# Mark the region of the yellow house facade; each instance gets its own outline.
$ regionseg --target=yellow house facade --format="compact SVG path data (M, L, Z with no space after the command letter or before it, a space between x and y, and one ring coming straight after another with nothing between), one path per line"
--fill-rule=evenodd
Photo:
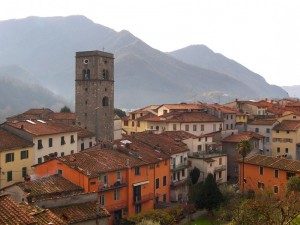
M300 120L283 120L277 125L272 129L272 156L276 156L285 157L290 159L294 159L299 160L300 158L300 145L298 144L300 141Z
M34 156L33 143L9 132L1 128L0 129L0 188L5 187L19 181L24 181L24 176L33 174L33 171L31 167L34 163Z

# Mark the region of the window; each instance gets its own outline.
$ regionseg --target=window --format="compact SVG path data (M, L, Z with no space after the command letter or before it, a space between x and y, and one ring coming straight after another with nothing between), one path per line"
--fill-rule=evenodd
M71 135L71 138L70 143L72 143L70 144L75 143L74 135Z
M266 128L266 133L270 133L270 128Z
M264 189L264 183L260 182L258 182L258 188L260 189Z
M124 122L124 126L128 126L128 121L126 119Z
M286 131L287 134L289 134L289 131Z
M264 173L264 167L260 166L259 174L260 173L262 176Z
M159 126L156 126L156 130L159 130Z
M120 200L120 189L115 189L114 192L114 200Z
M185 131L189 131L190 129L190 127L187 123L185 126Z
M276 133L279 133L279 130L276 130Z
M204 131L204 125L202 123L201 127L201 131Z
M7 153L6 156L6 162L5 160L6 164L8 162L13 162L14 160L14 153Z
M288 155L289 151L288 148L285 148L285 153L287 153Z
M106 107L107 106L109 105L109 101L108 97L104 97L102 100L102 106Z
M167 200L167 195L165 194L163 194L163 202L166 202Z
M42 149L43 148L42 141L40 138L38 141L38 149Z
M64 145L65 143L65 141L64 136L61 136L61 145Z
M140 121L137 121L137 127L140 127Z
M219 171L218 176L219 174L219 179L223 178L222 177L222 171Z
M185 170L182 170L182 177L185 177Z
M259 132L259 128L255 128L255 132L258 133Z
M159 178L156 178L156 183L155 181L156 189L160 188L159 187Z
M135 114L134 113L132 114L131 115L132 120L135 120Z
M63 173L64 172L60 169L58 169L57 174L62 175Z
M12 171L7 171L7 182L12 181Z
M108 70L103 69L102 74L103 80L109 80L109 74Z
M26 177L27 173L27 167L23 167L22 170L22 177Z
M53 146L53 140L54 139L50 138L48 140L48 146L51 147Z
M287 172L286 174L287 176L287 180L289 180L289 178L295 176L296 174L291 172Z
M176 124L173 124L173 130L176 131L177 129Z
M166 176L163 176L163 186L166 186L166 182L167 182Z
M23 159L27 159L28 157L28 150L23 150L25 151L21 151L21 161Z
M84 81L85 80L89 80L90 78L90 70L88 69L83 69L82 73Z
M193 127L193 131L197 131L197 125L194 124Z
M226 130L230 129L229 128L229 125L227 123L226 125Z
M70 154L74 154L74 150L71 150Z
M64 152L61 152L61 156L64 156Z
M202 145L198 145L198 151L202 151Z
M81 151L84 150L84 143L81 143Z
M135 167L135 175L140 175L141 174L140 171L140 167Z
M266 137L266 142L270 142L270 138L268 137Z
M121 181L121 171L117 171L116 173L117 177L117 180Z
M38 164L41 164L42 162L42 157L39 157L38 160Z
M141 204L136 204L135 208L135 212L136 214L141 212Z
M276 168L274 171L274 177L277 178L278 178L278 170Z
M212 167L212 163L210 161L210 167Z
M233 115L229 116L232 118L230 119L233 119Z
M278 191L278 186L274 186L274 193L276 193L277 195Z
M89 147L92 147L92 142L89 142Z
M100 203L101 205L105 205L105 196L104 195L100 195Z
M222 158L219 158L219 165L222 165Z
M104 184L106 184L107 186L108 182L108 177L109 176L105 175L104 174L103 179Z
M135 126L135 122L133 121L132 120L132 125L130 126L134 127Z
M280 153L280 147L277 147L277 153Z
M159 202L159 196L156 196L155 199L155 204L158 204Z
M230 128L233 129L233 124L232 125L231 123Z

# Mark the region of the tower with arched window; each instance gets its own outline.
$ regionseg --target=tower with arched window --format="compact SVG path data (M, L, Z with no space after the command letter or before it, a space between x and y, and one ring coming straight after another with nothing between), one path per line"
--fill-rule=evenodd
M114 112L114 56L110 53L99 51L86 51L84 52L76 52L76 59L75 100L76 124L83 128L95 132L97 140L113 140Z

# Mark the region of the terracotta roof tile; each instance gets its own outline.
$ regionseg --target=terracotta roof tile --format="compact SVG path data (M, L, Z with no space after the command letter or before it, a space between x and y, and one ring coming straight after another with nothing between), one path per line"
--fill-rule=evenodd
M32 216L38 224L45 224L62 225L66 225L68 224L61 219L55 214L48 209L43 209L37 206L30 204L24 203L24 202L19 204L19 207L23 208L27 213L28 215L32 215Z
M217 104L217 103L214 104L206 104L204 105L208 108L217 110L227 114L235 114L238 112L236 111L231 108Z
M274 119L259 119L255 120L249 123L249 124L254 125L272 125L278 120Z
M76 118L75 113L71 112L68 112L64 113L53 113L49 115L49 119L58 120L74 120L74 122Z
M16 184L22 189L25 191L30 190L30 195L32 196L34 201L37 201L50 198L54 198L59 196L63 196L70 195L77 193L81 193L85 190L83 188L77 185L62 177L61 175L56 174L54 175L40 178L35 180L20 183Z
M109 217L110 215L108 211L104 208L101 206L99 206L98 215L97 214L97 206L96 202L86 202L88 203L75 204L67 206L54 208L51 208L51 211L61 218L62 218L69 224L77 223L95 219L99 217Z
M82 138L91 137L95 136L95 133L90 131L89 130L78 127L77 127L79 130L78 134L78 138Z
M250 140L254 138L256 139L260 139L264 137L264 136L261 135L254 132L242 132L244 133L234 134L229 136L223 139L222 142L230 142L237 143L243 140Z
M24 112L23 114L26 114L39 115L47 113L46 114L54 113L51 109L47 108L43 108L35 109L31 108L33 109L30 109Z
M82 151L82 152L57 158L61 162L65 164L83 174L89 177L98 177L102 173L112 171L116 171L122 169L127 168L128 164L133 167L136 166L140 166L145 164L145 162L130 155L127 155L117 150L102 148L98 145L86 150Z
M283 121L274 127L273 126L273 130L289 131L293 131L297 130L300 125L300 120L283 120Z
M163 134L168 136L174 139L178 139L183 140L192 138L193 139L198 138L197 136L192 134L185 131L165 131Z
M52 120L44 120L46 121L40 120L34 120L30 122L26 121L12 122L5 122L4 125L10 126L18 129L23 130L31 134L36 136L54 134L73 132L79 131L77 130L79 129L73 126L70 126L58 121Z
M158 149L165 153L165 154L169 154L169 155L178 153L187 152L188 150L185 143L181 142L181 139L175 138L163 133L164 134L156 134L149 132L140 132L130 136L132 137L134 141L139 141L151 147L150 151L154 151L151 149Z
M199 122L203 123L210 122L223 122L223 120L218 118L215 116L202 112L173 112L160 116L156 116L151 118L145 119L146 121L161 122L159 121L166 122L180 122L184 123Z
M5 150L9 150L19 148L33 147L33 143L18 136L11 133L7 131L2 128L0 128L0 151Z
M245 163L255 165L266 167L283 170L294 172L300 172L300 161L296 160L293 160L284 158L280 158L263 155L254 155L245 158Z
M10 225L23 224L29 225L34 224L36 224L36 220L21 207L8 195L3 195L1 196L0 197L0 224Z

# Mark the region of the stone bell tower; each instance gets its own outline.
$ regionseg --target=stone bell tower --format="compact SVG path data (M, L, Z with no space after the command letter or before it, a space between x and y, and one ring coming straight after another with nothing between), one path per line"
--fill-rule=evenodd
M114 136L114 58L113 54L101 51L86 51L84 52L76 52L76 67L75 90L75 102L76 124L85 129L95 132L97 140L101 140L112 141Z

